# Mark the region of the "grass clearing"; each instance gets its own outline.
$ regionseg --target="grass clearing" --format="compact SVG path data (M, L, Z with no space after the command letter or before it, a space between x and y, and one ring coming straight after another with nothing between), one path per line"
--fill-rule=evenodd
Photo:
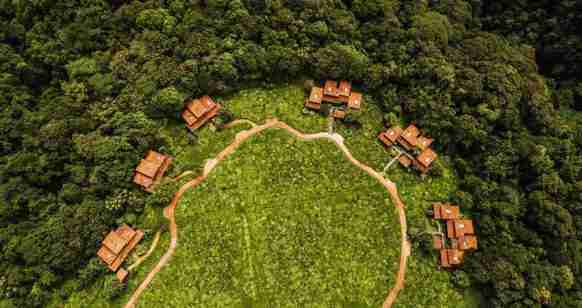
M345 160L334 145L326 141L302 142L281 131L269 130L250 139L218 167L207 181L186 195L176 211L180 235L176 255L142 295L139 307L378 307L394 282L400 250L398 222L392 204L385 201L387 194L378 183ZM301 86L291 85L270 89L247 89L224 99L225 107L237 117L263 123L266 118L276 117L307 133L326 131L328 120L320 116L302 114L302 105L305 95ZM448 273L438 270L436 255L425 255L413 250L407 270L406 285L396 301L396 307L473 307L471 297L453 289ZM445 157L440 157L445 167L444 176L421 181L415 173L406 171L395 163L386 176L396 183L405 204L409 227L425 228L431 223L424 216L424 210L434 200L445 200L456 188L455 177ZM165 130L173 139L172 149L176 154L175 170L201 170L204 160L214 156L234 139L235 133L249 127L244 125L217 132L208 126L201 130L195 143L188 137L182 123L176 122L166 126ZM368 103L357 117L364 124L361 130L351 130L339 124L336 128L356 158L380 171L391 158L375 138L382 127L382 114L376 106ZM71 298L64 307L117 307L123 305L132 291L159 259L169 244L166 232L156 251L130 278L127 294L112 302L99 298L101 282Z

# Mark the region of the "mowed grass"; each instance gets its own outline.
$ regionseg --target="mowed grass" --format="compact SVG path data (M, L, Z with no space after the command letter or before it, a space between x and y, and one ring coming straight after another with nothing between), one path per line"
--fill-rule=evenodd
M379 184L343 159L335 146L327 141L301 142L282 131L270 130L249 140L230 157L218 166L208 181L186 195L177 212L180 237L176 254L168 266L158 275L140 300L140 307L378 307L394 282L400 250L400 229L392 204L386 201L387 195ZM263 123L265 119L275 117L304 132L313 133L327 130L327 119L318 115L301 113L305 94L300 86L288 85L270 89L248 89L222 99L226 108L237 117ZM473 299L452 288L449 274L438 269L436 254L428 255L415 250L409 259L405 288L398 297L395 307L473 307ZM445 170L443 177L422 180L413 172L406 171L395 163L387 172L387 177L396 183L405 204L409 228L432 229L433 225L424 215L424 209L436 200L446 200L456 187L456 181L446 157L440 156ZM199 173L206 159L213 157L232 141L237 132L248 128L246 124L218 132L208 126L199 131L196 141L188 137L182 123L172 123L164 129L172 138L171 150L176 154L175 171L194 170ZM377 133L382 129L382 112L367 98L367 103L357 116L363 127L357 131L336 123L336 131L344 136L346 143L356 158L380 171L392 157L376 140ZM133 273L126 294L113 302L99 298L101 281L74 296L66 303L65 307L117 307L122 305L167 248L169 239L166 232L155 255ZM161 215L151 208L146 215Z

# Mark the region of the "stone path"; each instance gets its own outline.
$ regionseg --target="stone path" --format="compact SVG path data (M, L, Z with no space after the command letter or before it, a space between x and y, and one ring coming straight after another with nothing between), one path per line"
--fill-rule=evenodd
M411 246L407 238L407 230L406 217L404 209L404 204L400 198L395 184L391 181L385 178L378 172L354 158L351 153L345 145L342 136L336 133L326 133L304 134L286 124L276 119L269 119L262 125L257 125L245 119L245 122L251 124L252 128L248 130L242 131L237 134L234 141L224 149L213 159L207 161L203 171L203 174L183 185L176 193L171 202L164 210L164 215L170 222L170 230L171 240L169 248L161 258L157 265L150 271L144 280L134 292L124 308L131 308L135 306L140 296L148 286L159 271L167 264L174 253L178 242L178 233L175 215L175 210L184 193L191 188L195 187L204 181L218 164L221 161L227 158L243 142L252 136L257 134L267 129L275 128L284 129L296 137L302 140L308 140L327 139L333 141L343 153L346 158L353 164L361 169L380 182L387 190L394 205L398 212L399 220L401 228L401 251L399 267L395 284L388 294L383 304L383 308L390 308L394 302L399 292L404 286L405 275L407 259L411 252ZM242 121L233 123L229 127L242 122Z

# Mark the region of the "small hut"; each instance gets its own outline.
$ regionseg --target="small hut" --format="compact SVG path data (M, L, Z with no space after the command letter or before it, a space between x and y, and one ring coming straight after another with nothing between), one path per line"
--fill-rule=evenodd
M417 147L422 150L424 150L428 148L433 142L433 139L429 138L425 136L419 136L417 140Z
M463 260L464 252L456 249L443 249L441 250L440 251L440 262L442 267L445 268L452 268L462 264Z
M398 159L399 162L403 167L408 168L412 164L412 160L406 155L405 154L401 154Z
M315 87L312 88L309 98L305 102L305 107L314 110L321 110L321 103L328 103L336 105L347 106L347 108L357 110L361 109L362 99L362 94L357 92L353 92L349 81L343 80L339 82L332 80L326 80L324 84L323 88Z
M390 128L386 131L385 132L381 132L378 136L378 138L385 146L389 147L393 145L398 139L402 133L402 130L399 126L395 126Z
M305 103L305 107L316 110L320 110L323 96L323 89L318 87L312 87L310 95L308 99L307 99Z
M324 85L324 95L332 97L338 97L339 92L337 88L338 84L336 81L332 80L327 80Z
M189 100L186 104L182 112L182 117L185 121L189 129L194 130L199 128L218 114L221 106L213 101L209 96L204 96L197 99Z
M350 109L354 109L357 110L361 109L362 96L361 93L353 92L349 95L348 102L347 104Z
M433 243L433 248L439 250L440 250L445 248L445 245L443 237L440 235L434 234L432 235Z
M146 155L146 157L140 161L134 172L133 182L143 187L145 191L149 192L153 192L153 187L159 182L170 165L172 161L171 157L161 154L150 149Z
M437 154L431 149L427 148L420 153L414 161L414 165L422 174L426 174L429 171L432 164L437 158Z
M106 264L111 271L116 272L119 280L122 281L127 277L127 271L123 269L119 270L122 264L129 255L129 254L143 237L144 235L143 231L139 230L134 230L125 224L114 230L109 233L102 242L101 246L97 253L98 257Z
M403 131L398 140L399 144L401 145L406 149L410 151L416 147L417 143L417 139L420 134L419 130L416 126L411 124Z
M447 228L447 234L449 238L458 238L462 237L466 235L474 235L474 230L473 221L469 219L458 219L454 220L446 220Z
M346 117L346 113L345 111L340 109L336 109L334 108L331 113L332 116L337 119L344 119Z
M452 248L464 251L469 251L476 250L477 248L477 237L473 235L464 235L462 236L451 240L452 244L451 243Z
M433 211L434 219L450 220L459 219L460 217L460 210L459 206L449 204L435 203L433 205Z
M341 96L345 97L349 97L351 92L351 83L345 80L341 80L339 84L338 91L338 95Z

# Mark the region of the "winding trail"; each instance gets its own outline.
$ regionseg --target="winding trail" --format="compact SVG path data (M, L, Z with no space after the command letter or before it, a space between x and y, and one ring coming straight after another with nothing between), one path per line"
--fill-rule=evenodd
M234 141L224 149L214 158L207 161L204 167L203 174L192 180L184 184L176 193L171 202L164 210L164 215L170 222L170 231L171 239L169 247L158 263L148 274L144 280L134 292L128 302L126 303L125 308L134 308L140 296L148 286L159 271L167 264L174 253L177 246L178 237L178 233L175 215L175 210L184 193L189 189L195 187L204 181L218 164L229 156L243 142L249 138L267 129L273 128L284 129L299 139L304 140L328 139L334 142L352 164L358 167L380 182L387 190L394 205L398 212L399 220L401 228L401 247L400 262L395 284L388 294L383 304L383 308L390 308L393 304L400 290L404 288L404 284L407 260L411 252L411 247L407 237L407 230L406 217L404 209L404 204L400 198L395 184L370 167L355 159L349 150L344 144L342 136L336 133L325 133L305 134L276 119L270 119L261 125L257 125L250 121L246 120L240 120L231 124L228 128L241 123L247 123L251 125L251 129L239 132L235 137Z
M149 249L146 254L138 258L132 265L128 267L128 271L130 272L146 260L153 252L157 246L159 242L159 241L163 228L160 228L156 233L152 243Z

